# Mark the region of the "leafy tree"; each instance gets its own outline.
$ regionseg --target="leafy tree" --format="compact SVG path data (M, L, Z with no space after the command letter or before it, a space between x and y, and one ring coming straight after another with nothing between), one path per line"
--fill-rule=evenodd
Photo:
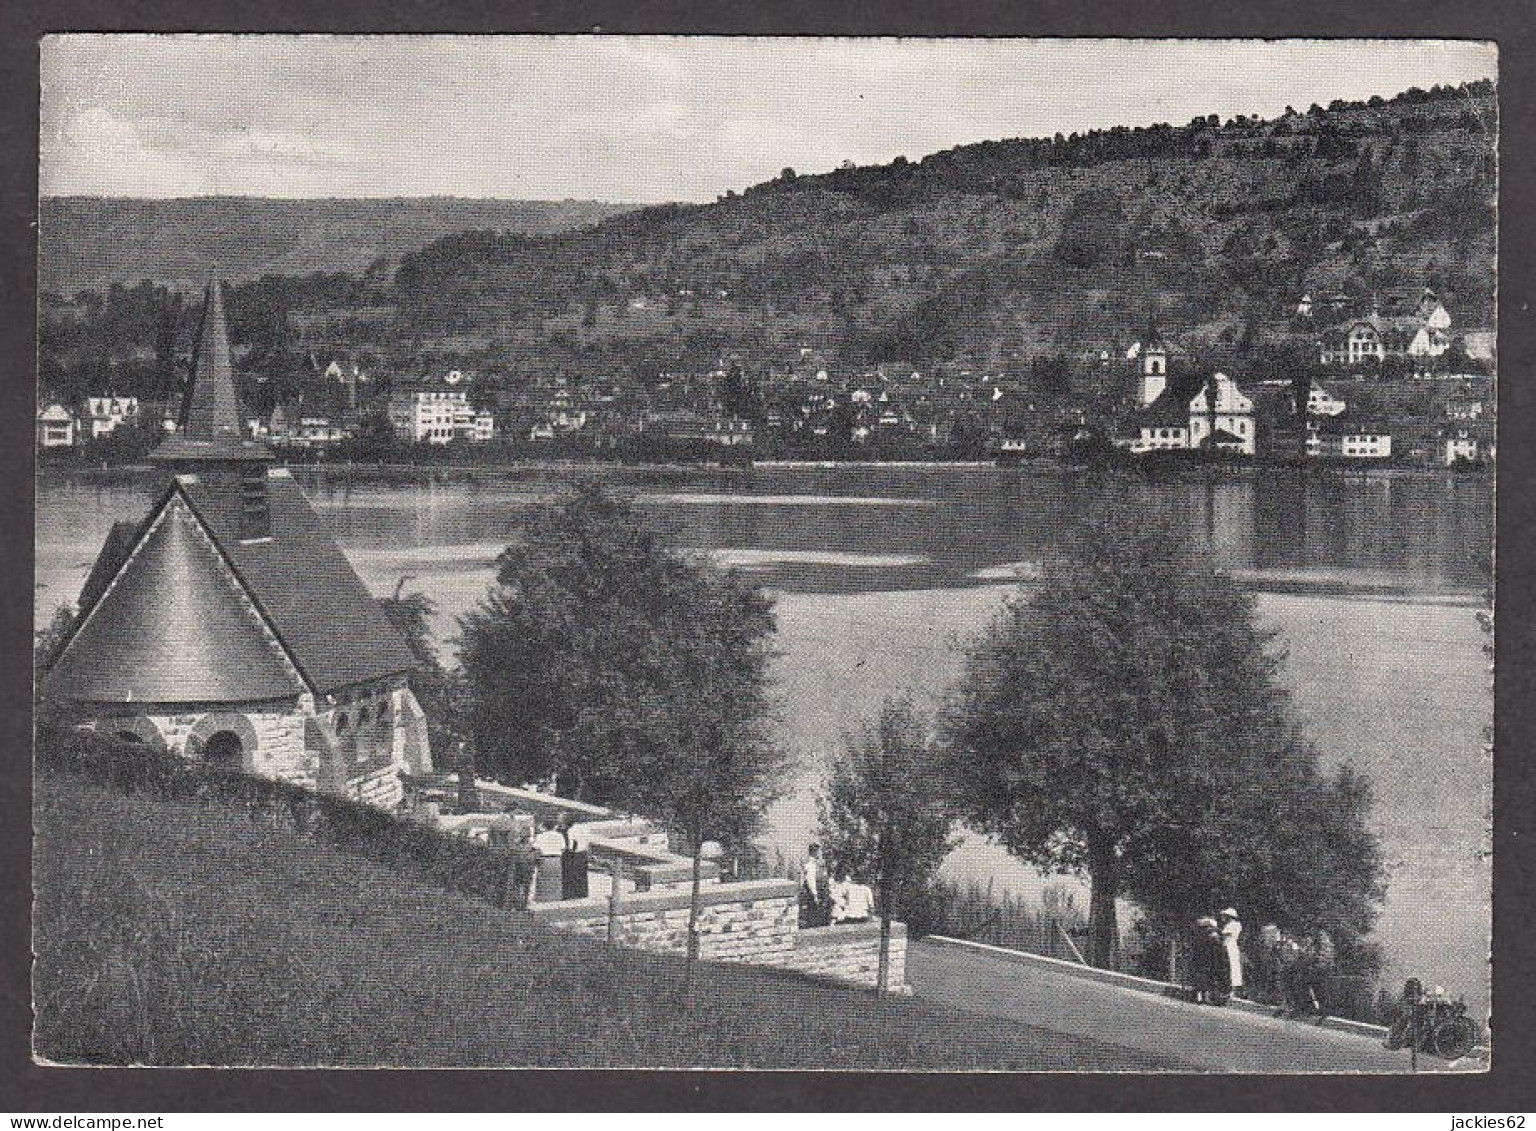
M400 445L386 408L381 405L369 409L362 413L356 431L347 446L350 455L361 462L387 459Z
M819 800L819 836L831 864L856 876L874 876L878 890L881 924L877 988L883 992L888 988L890 921L893 915L908 919L922 903L940 863L958 841L952 838L953 815L942 755L907 699L886 699L874 726L851 742L832 765L826 792Z
M609 494L598 484L581 483L533 512L523 537L499 557L496 584L477 610L462 619L462 664L468 686L469 725L480 772L516 783L553 775L563 794L661 818L686 835L693 851L693 892L689 932L689 957L696 957L701 848L707 838L739 847L751 840L769 803L779 794L787 767L784 753L770 742L769 662L775 622L770 598L735 576L663 548L629 501Z
M1050 355L1038 356L1031 359L1030 368L1031 379L1037 391L1043 394L1054 396L1064 396L1070 392L1073 367L1070 359L1064 352Z
M164 439L158 428L158 420L145 420L140 422L120 424L109 432L98 438L84 441L81 452L85 458L105 464L117 464L140 463Z
M1109 512L1106 517L1076 521L1032 598L1017 597L973 649L947 721L963 815L1016 854L1042 868L1089 876L1092 962L1111 964L1117 938L1116 897L1134 897L1154 919L1172 926L1226 901L1290 927L1325 925L1359 935L1368 930L1382 891L1380 850L1363 822L1370 799L1364 781L1347 769L1330 777L1297 731L1279 680L1274 635L1256 626L1254 596L1185 545L1188 539L1141 516Z

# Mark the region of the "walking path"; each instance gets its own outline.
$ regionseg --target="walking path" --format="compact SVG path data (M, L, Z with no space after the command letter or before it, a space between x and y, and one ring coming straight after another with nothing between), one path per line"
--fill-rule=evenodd
M1067 971L1022 964L1003 955L912 939L907 954L907 977L916 995L981 1014L1023 1022L1074 1037L1084 1037L1174 1059L1205 1072L1299 1072L1406 1073L1411 1069L1408 1050L1390 1051L1371 1038L1249 1012L1195 1004L1089 980ZM1450 1062L1420 1055L1419 1071L1465 1071L1483 1067L1479 1061Z

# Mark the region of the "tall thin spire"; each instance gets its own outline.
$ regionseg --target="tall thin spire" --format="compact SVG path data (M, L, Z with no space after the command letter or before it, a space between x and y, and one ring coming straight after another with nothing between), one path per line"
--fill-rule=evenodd
M214 279L207 287L191 383L186 394L179 420L181 435L194 440L212 440L225 436L240 437L239 406L234 387L231 357L221 283Z
M235 391L231 354L221 283L215 279L207 287L192 375L179 416L177 434L163 443L149 458L154 462L175 466L190 463L274 460L272 452L263 444L244 439L239 401Z

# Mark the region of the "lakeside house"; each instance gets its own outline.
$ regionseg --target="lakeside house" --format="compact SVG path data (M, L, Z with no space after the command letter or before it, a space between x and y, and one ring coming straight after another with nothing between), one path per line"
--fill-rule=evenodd
M135 425L139 420L141 407L138 398L131 396L123 397L107 395L88 397L85 402L85 409L82 415L82 433L88 433L88 438L94 440L110 434L121 424Z
M1492 365L1496 361L1497 337L1495 330L1479 328L1465 331L1458 340L1463 354L1470 360Z
M129 397L107 395L86 397L77 408L57 398L42 398L36 418L36 445L39 450L54 450L86 446L114 435L120 427L159 430L165 436L175 431L176 419L165 402Z
M1347 408L1347 402L1335 395L1314 379L1309 383L1305 409L1308 416L1317 417L1335 417L1343 413Z
M286 436L286 442L301 447L324 447L334 445L352 437L354 430L343 423L334 421L328 416L301 416Z
M1453 343L1451 315L1432 289L1425 288L1415 305L1405 303L1389 304L1384 312L1379 303L1373 302L1369 313L1326 327L1318 341L1318 354L1321 364L1335 366L1358 365L1365 362L1381 363L1391 358L1406 358L1418 363L1427 363L1448 353Z
M1308 454L1315 457L1351 460L1385 460L1393 455L1393 437L1391 428L1381 420L1356 420L1344 414L1319 419L1308 437Z
M221 288L214 282L208 289L194 366L178 429L149 458L168 478L145 518L114 524L81 591L75 623L39 678L39 696L77 724L195 758L393 808L401 798L400 772L426 772L432 767L425 718L408 684L415 657L324 528L294 479L263 442L244 438L233 380Z
M1381 362L1390 357L1407 356L1417 350L1419 356L1430 356L1429 351L1437 345L1436 355L1448 348L1448 342L1441 337L1438 341L1431 341L1427 328L1411 316L1390 317L1374 313L1324 330L1319 345L1319 361L1325 365L1357 365L1367 361Z
M396 435L402 439L418 443L447 444L457 441L481 442L495 438L494 414L476 406L470 399L467 378L460 370L452 370L440 379L428 378L397 384L388 402L388 416Z
M699 410L683 407L679 408L653 409L646 413L640 432L644 435L655 435L669 442L683 444L703 443L728 448L753 444L753 428L749 420L721 411Z
M1315 297L1311 292L1304 292L1297 301L1293 314L1296 319L1303 322L1312 320L1320 316L1337 318L1343 316L1350 308L1353 303L1350 294L1338 291L1326 294L1320 293Z
M54 401L47 404L36 413L36 442L39 449L48 450L76 447L79 437L79 428L77 418L64 404Z
M1442 415L1448 421L1478 421L1493 415L1492 401L1477 390L1470 382L1450 391L1440 401Z
M1491 424L1478 422L1446 424L1438 433L1439 444L1437 454L1444 466L1452 466L1460 462L1479 463L1495 459L1495 432Z

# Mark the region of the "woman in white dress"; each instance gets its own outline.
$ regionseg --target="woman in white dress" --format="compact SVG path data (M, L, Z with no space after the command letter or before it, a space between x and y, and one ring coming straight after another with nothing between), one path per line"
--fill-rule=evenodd
M1221 924L1220 931L1227 957L1232 995L1239 995L1244 985L1241 953L1239 942L1242 931L1242 925L1235 909L1229 907L1220 912Z

